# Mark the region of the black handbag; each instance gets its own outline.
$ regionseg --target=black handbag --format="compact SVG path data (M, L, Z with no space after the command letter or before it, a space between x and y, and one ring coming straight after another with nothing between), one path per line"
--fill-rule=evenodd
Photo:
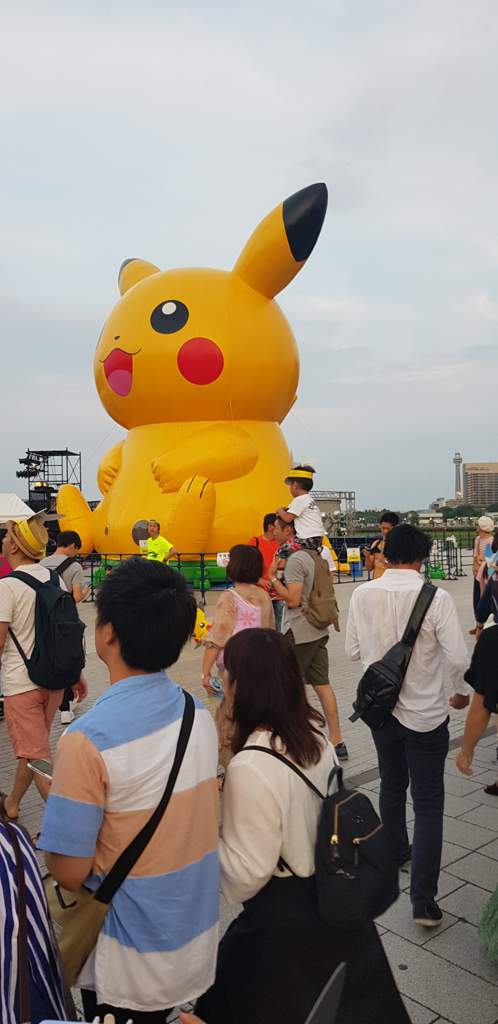
M381 728L389 718L398 700L401 689L410 661L413 649L425 617L437 591L436 587L429 583L424 583L416 600L401 640L388 650L382 659L369 665L358 684L356 699L353 703L354 712L349 721L355 722L360 718L373 730Z

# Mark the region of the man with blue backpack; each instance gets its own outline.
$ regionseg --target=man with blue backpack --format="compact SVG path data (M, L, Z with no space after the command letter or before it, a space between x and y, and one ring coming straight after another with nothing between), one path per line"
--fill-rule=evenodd
M14 753L18 762L14 785L9 795L0 795L1 804L7 820L17 820L21 800L34 778L27 761L38 759L51 761L49 736L52 722L66 687L74 686L75 697L82 701L88 689L81 674L84 664L83 625L79 619L74 601L58 574L39 564L45 553L48 535L40 517L34 516L19 523L8 521L1 553L11 566L12 573L0 581L0 661L2 668L5 717ZM35 781L40 794L46 800L50 782L37 772Z

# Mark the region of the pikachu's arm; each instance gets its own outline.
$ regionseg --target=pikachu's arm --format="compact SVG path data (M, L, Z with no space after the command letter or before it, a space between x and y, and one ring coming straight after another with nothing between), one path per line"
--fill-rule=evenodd
M252 437L243 429L235 424L219 423L203 428L178 443L152 462L153 475L164 493L176 492L190 475L199 474L209 479L214 483L227 481L244 476L253 469L258 459L258 451Z
M100 463L98 469L97 480L100 491L104 495L108 492L118 474L121 467L123 442L120 442L107 451Z

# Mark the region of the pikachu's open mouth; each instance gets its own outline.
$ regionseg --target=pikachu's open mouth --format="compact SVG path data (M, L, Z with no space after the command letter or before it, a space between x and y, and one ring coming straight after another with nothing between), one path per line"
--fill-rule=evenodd
M116 394L122 397L126 397L130 393L133 379L133 356L137 354L139 350L133 353L129 353L119 348L115 348L102 362L105 375L110 388Z

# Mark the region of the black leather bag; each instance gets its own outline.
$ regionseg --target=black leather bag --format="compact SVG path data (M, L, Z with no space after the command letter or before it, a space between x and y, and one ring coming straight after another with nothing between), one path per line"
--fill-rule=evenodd
M425 617L438 589L431 584L424 583L416 600L402 638L399 642L389 649L382 659L371 664L361 678L358 684L356 699L353 703L354 712L349 721L355 722L360 718L373 730L381 728L389 718L397 702L415 644Z
M399 896L398 867L390 853L382 824L371 802L365 793L347 789L343 782L343 773L340 767L333 768L329 776L326 795L322 793L300 769L282 754L269 748L250 744L243 750L259 750L279 760L295 773L322 801L318 824L315 851L315 873L316 905L319 916L329 926L348 931L358 928L384 913ZM295 875L292 867L281 857L279 865Z

